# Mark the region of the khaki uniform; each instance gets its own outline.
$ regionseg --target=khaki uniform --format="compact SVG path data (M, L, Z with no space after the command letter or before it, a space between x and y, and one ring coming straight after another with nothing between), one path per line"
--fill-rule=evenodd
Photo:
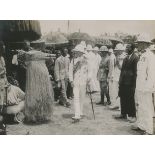
M101 102L104 103L104 95L106 95L107 99L107 101L111 101L110 100L108 93L108 80L107 82L109 68L108 67L108 61L109 59L107 55L106 57L102 57L102 59L99 66L99 70L97 76L98 79L100 83L101 95Z

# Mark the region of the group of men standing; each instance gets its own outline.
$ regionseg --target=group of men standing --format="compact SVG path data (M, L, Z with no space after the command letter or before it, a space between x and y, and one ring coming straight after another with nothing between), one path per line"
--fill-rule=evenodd
M155 49L154 45L150 46L152 42L144 37L139 36L138 40L135 43L124 45L122 43L118 43L114 49L110 48L109 49L105 46L101 46L100 49L97 47L92 48L92 46L88 44L88 45L83 41L79 44L72 50L72 54L73 58L70 60L67 55L67 51L63 51L61 56L56 60L55 65L55 73L57 84L61 86L61 96L60 100L65 106L69 107L70 105L67 98L66 92L68 83L69 83L73 89L73 101L74 105L75 115L72 119L75 121L79 121L84 116L83 111L83 107L85 96L87 92L92 93L100 92L101 100L97 105L108 105L109 109L113 110L120 109L120 115L116 115L114 119L125 119L131 123L135 123L132 129L137 130L142 130L149 134L153 134L153 127L154 105L155 99L154 95L155 87ZM104 101L106 96L106 102Z
M139 36L135 44L128 45L126 47L127 56L124 58L120 75L119 82L119 90L118 94L120 98L121 110L121 115L115 117L115 118L120 119L125 119L129 121L130 123L134 123L135 124L130 127L134 130L139 130L146 134L153 134L154 132L154 126L153 121L155 109L154 106L154 102L155 80L155 74L154 70L155 64L155 47L148 38L147 36ZM133 51L135 51L135 46L136 44L138 52L137 54Z

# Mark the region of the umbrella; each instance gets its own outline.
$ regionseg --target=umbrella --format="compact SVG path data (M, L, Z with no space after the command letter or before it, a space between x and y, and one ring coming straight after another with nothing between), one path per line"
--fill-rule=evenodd
M106 36L102 35L99 37L103 37L102 38L110 40L112 43L113 48L115 48L116 44L120 43L124 43L122 42L124 41L119 38L114 36Z
M96 44L96 45L103 46L108 46L108 47L112 46L112 42L107 38L105 38L101 36L102 37L95 38L96 42L95 40Z
M43 50L44 50L45 46L45 40L41 39L40 39L36 41L32 41L30 44L31 47L36 48Z
M6 42L21 42L25 40L31 41L36 40L40 38L41 34L40 24L39 21L33 20L1 20L0 23L0 39Z
M68 39L72 42L76 44L80 43L82 41L87 41L85 42L92 44L90 43L94 43L93 42L92 36L91 38L87 33L75 32L73 33L71 33L68 37Z
M50 32L50 33L42 37L45 41L47 46L52 46L57 45L64 44L68 43L68 39L65 37L63 33L57 32Z

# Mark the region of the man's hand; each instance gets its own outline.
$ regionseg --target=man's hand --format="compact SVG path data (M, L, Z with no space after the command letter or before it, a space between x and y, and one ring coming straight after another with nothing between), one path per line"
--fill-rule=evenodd
M74 85L73 81L69 82L71 83L71 86L73 89Z
M60 88L61 86L61 81L57 81L57 87Z

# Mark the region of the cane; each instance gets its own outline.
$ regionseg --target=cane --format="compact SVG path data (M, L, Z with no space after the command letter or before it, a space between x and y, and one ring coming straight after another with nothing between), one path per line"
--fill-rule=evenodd
M154 97L154 93L152 93L152 100L154 109L153 122L153 134L155 134L155 108Z
M89 94L90 98L92 109L93 114L94 118L95 121L95 115L93 102L92 95L92 93L90 89L90 87L87 83L88 96Z
M7 107L8 103L7 98L8 100L8 85L5 86L6 100L5 98L6 102L6 113L7 111ZM4 122L5 128L5 134L6 132L6 122Z

